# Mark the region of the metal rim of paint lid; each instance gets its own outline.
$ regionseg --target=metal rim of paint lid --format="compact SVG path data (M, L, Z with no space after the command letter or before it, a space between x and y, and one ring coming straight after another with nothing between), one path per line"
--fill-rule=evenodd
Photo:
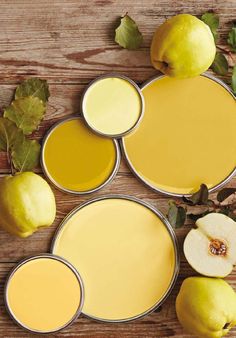
M130 160L126 150L124 138L122 138L120 143L121 145L121 150L124 157L128 166L131 171L135 176L137 178L147 186L156 192L161 193L168 196L177 197L188 197L192 195L190 194L182 194L169 192L158 188L149 182L142 176L140 175L132 164ZM205 72L199 76L202 76L208 78L222 86L223 88L227 90L230 95L235 99L236 99L236 98L233 92L230 87L221 80L210 74ZM236 173L236 166L235 169L223 180L216 185L210 188L209 189L209 193L212 193L226 185L235 175ZM159 79L166 77L166 75L157 75L146 81L145 81L141 87L141 91L142 90L147 86Z
M52 240L50 252L53 254L55 244L60 232L66 224L69 219L80 210L85 207L95 202L108 199L122 199L135 202L145 207L151 211L161 220L163 224L166 228L169 234L173 244L175 257L175 265L172 278L168 287L166 291L162 297L149 309L142 313L130 318L114 320L98 318L87 314L82 311L82 314L86 317L94 320L98 322L111 323L120 323L131 322L142 318L152 313L158 309L166 300L172 291L174 287L179 274L180 266L180 259L178 241L175 233L173 228L166 217L157 209L155 207L148 203L135 197L123 194L111 194L98 197L85 202L75 208L66 216L57 229Z
M144 115L145 107L145 103L144 98L142 92L140 88L133 80L126 76L118 73L110 73L99 76L95 79L89 83L89 84L84 91L82 95L81 102L81 111L86 124L93 132L101 136L114 139L117 138L122 138L122 137L127 135L137 128L141 122L142 119ZM85 96L89 89L93 85L101 80L105 79L108 78L117 78L122 79L130 83L135 89L139 96L141 104L141 110L138 118L134 125L127 130L122 133L114 134L107 134L100 131L93 127L86 118L85 114L84 113L85 109L84 108L84 102Z
M17 325L23 329L28 332L40 334L44 334L55 333L60 331L68 327L74 323L78 318L82 312L84 301L84 285L81 277L79 273L75 267L69 262L63 258L59 256L52 254L48 253L44 254L45 253L28 257L22 260L12 269L7 278L5 283L4 292L4 302L8 313L11 318ZM42 258L53 259L64 264L66 266L73 272L78 281L80 288L81 292L81 296L79 306L76 312L69 322L58 328L54 330L46 331L33 330L22 323L17 318L14 314L10 307L8 300L8 287L11 280L17 270L22 266L33 260Z
M111 182L112 182L118 171L120 164L121 158L121 154L120 147L118 141L114 139L112 140L114 144L115 148L116 159L115 162L114 167L107 179L98 186L92 189L91 189L84 191L79 191L68 189L60 185L50 174L47 169L47 167L44 158L44 154L46 143L51 134L57 127L66 122L71 120L78 119L84 122L84 119L79 115L75 115L77 116L73 116L65 118L55 123L48 131L44 137L42 143L41 155L40 160L41 166L44 174L48 179L55 187L61 191L72 194L79 195L84 195L95 192L101 189Z

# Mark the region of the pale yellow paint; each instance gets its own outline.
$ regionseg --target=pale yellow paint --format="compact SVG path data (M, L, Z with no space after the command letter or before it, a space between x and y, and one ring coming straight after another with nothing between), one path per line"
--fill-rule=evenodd
M98 132L109 135L115 135L127 132L131 128L135 125L139 118L142 110L142 102L139 94L136 88L126 80L119 78L112 77L110 78L106 78L99 80L90 86L85 95L83 103L83 113L89 125Z
M81 118L76 118L78 119L67 120L56 127L52 132L46 142L43 153L43 157L46 169L50 178L63 188L71 190L84 192L96 188L105 182L113 172L116 161L116 150L114 142L110 139L106 139L95 134L88 129Z
M160 219L149 209L133 201L112 198L95 202L82 208L69 219L60 232L56 240L53 252L64 257L74 265L80 272L84 282L85 290L85 301L83 312L97 318L111 320L119 320L134 317L152 308L166 292L173 276L175 265L175 256L173 243L170 234Z
M30 261L18 268L12 277L9 283L7 295L10 308L15 318L22 323L22 325L30 329L43 332L56 330L68 323L72 319L80 305L81 293L81 288L77 278L71 269L61 262L50 258L39 258Z
M154 187L168 192L184 194L191 193L199 188L200 184L204 183L210 188L216 185L226 178L234 169L236 165L236 105L235 100L231 94L219 84L212 80L203 76L190 79L179 80L167 77L159 79L144 87L143 92L145 100L145 112L144 117L138 129L123 139L130 163L136 170L138 175Z

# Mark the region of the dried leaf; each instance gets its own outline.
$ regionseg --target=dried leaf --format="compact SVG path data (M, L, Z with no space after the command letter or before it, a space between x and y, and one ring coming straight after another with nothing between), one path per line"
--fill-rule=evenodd
M230 204L228 205L230 206L228 206L231 211L236 211L236 201L234 201Z
M209 194L207 186L205 184L201 184L200 189L191 196L189 197L183 197L184 202L185 202L191 205L207 205L208 203L208 198Z
M0 118L0 151L2 151L9 152L16 140L17 139L21 138L22 139L23 134L21 130L17 127L15 123L5 118L1 117Z
M231 84L233 92L236 93L236 64L233 68L232 77Z
M217 200L220 202L222 202L230 196L236 192L236 188L224 188L218 192L217 196Z
M208 25L211 30L212 33L215 41L217 41L218 36L217 34L217 30L219 26L219 16L216 14L211 12L207 12L201 16L201 20L206 24Z
M228 214L228 218L229 216L232 220L236 221L236 215L235 214L231 212L231 213Z
M212 69L216 74L221 75L226 75L228 71L229 65L228 67L228 62L226 58L223 53L217 52L215 56L215 58L211 66Z
M16 89L15 95L15 99L17 99L30 96L37 97L45 103L47 102L50 95L48 85L46 80L42 80L38 78L31 78L22 82Z
M234 23L234 24L230 32L229 32L227 41L228 43L231 47L233 52L236 52L236 23Z
M4 110L4 117L5 117L14 122L15 122L18 127L23 130L23 133L27 135L31 134L35 130L37 129L39 124L43 117L45 112L45 107L43 102L37 97L29 96L30 97L21 98L13 101L9 107Z
M23 142L17 142L14 146L11 154L13 163L15 169L21 172L24 171L29 171L36 167L37 166L39 162L40 150L40 144L35 140L30 140L24 137Z
M229 217L235 221L236 221L236 214L226 206L223 208L222 207L220 211L219 209L219 213L223 214Z
M168 216L167 216L170 223L174 228L179 228L183 226L185 222L186 218L186 213L185 209L181 206L177 206L174 201L170 201L169 204Z
M196 222L199 218L203 217L208 214L213 212L214 211L207 210L206 211L195 214L193 213L188 214L188 216L192 221Z
M210 207L215 207L216 205L214 201L209 199L208 200L206 204Z
M134 50L139 48L143 41L143 37L140 31L139 30L137 25L134 20L130 19L132 18L126 14L125 16L121 18L121 20L120 24L115 31L115 42L121 46L122 47L127 49Z

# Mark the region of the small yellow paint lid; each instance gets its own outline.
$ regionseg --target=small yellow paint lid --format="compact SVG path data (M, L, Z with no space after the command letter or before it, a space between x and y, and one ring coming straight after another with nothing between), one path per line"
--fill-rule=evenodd
M95 79L86 90L82 99L82 113L88 125L94 132L107 137L121 137L131 132L135 128L137 127L143 115L144 107L144 100L140 89L136 83L130 79L122 75L116 74L108 74Z
M50 333L59 331L65 328L74 322L80 314L83 306L84 298L84 292L83 283L79 274L75 268L64 259L54 255L48 254L41 254L41 255L30 257L22 261L12 270L7 280L5 288L5 302L7 310L14 321L20 326L26 330L35 333Z
M83 119L79 116L73 116L65 119L55 124L48 132L44 139L42 148L41 159L41 164L44 172L48 179L59 189L66 192L76 194L85 194L97 191L110 182L115 176L118 170L120 162L120 154L118 141L114 139L109 139L96 134L86 127Z

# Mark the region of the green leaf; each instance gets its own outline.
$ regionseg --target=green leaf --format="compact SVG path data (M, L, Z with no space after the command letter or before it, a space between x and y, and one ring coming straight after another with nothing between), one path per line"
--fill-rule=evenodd
M179 228L183 226L185 222L186 218L186 213L185 209L181 206L177 206L175 202L174 201L170 201L169 204L168 216L167 216L170 223L174 228Z
M140 31L139 30L137 25L134 20L133 20L126 14L125 16L121 18L121 20L120 24L115 31L115 42L119 44L122 47L127 49L134 50L139 48L143 41L143 37Z
M234 24L230 32L229 32L227 41L228 43L231 47L233 52L236 52L236 23L234 23Z
M217 52L214 60L211 66L212 69L216 74L221 75L226 75L228 71L229 65L228 67L228 62L225 56L221 52Z
M220 202L222 202L230 196L236 192L236 188L224 188L218 192L217 196L217 200Z
M42 101L38 97L28 96L30 97L21 98L13 101L9 107L4 110L4 117L5 117L14 122L15 122L18 127L23 130L23 133L27 135L31 134L35 130L37 129L39 124L43 117L45 112L45 107Z
M31 170L37 166L39 162L40 152L40 144L35 140L30 140L24 137L23 142L16 142L11 153L13 164L16 170L21 171L19 172L25 171L29 171Z
M22 82L16 89L15 95L15 99L17 99L30 96L37 97L45 103L47 102L50 95L48 85L46 80L42 80L38 78L31 78Z
M231 83L232 89L235 94L236 92L236 64L233 68L232 76Z
M5 118L1 117L0 118L0 151L4 151L6 152L10 151L10 150L16 141L16 139L22 139L23 134L21 130L17 127L15 123Z
M217 30L219 26L219 16L214 13L208 12L201 16L201 20L206 24L208 25L211 30L212 33L215 41L217 41L218 36L217 31Z
M200 189L191 196L189 197L183 197L184 202L185 202L191 205L208 205L208 198L209 194L207 186L205 184L201 184Z

